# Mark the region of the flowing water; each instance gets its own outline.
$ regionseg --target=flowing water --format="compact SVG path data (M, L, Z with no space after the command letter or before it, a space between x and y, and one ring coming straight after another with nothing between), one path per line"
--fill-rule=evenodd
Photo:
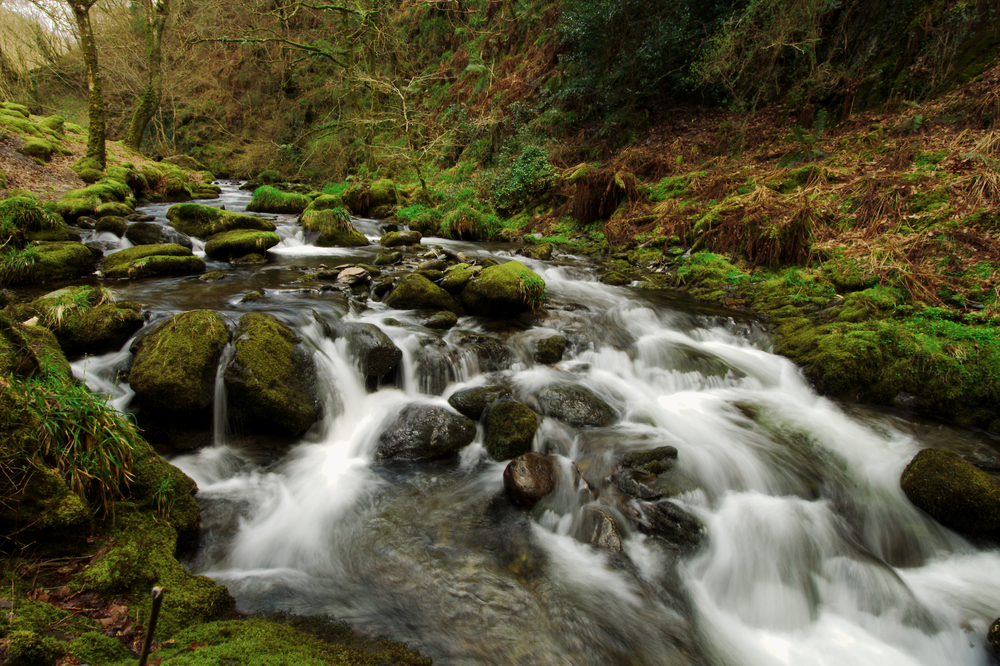
M225 419L225 393L220 377L216 394L215 445L172 460L198 483L203 517L203 544L187 566L228 586L241 609L330 614L365 632L403 641L442 664L647 664L820 665L989 664L984 642L988 623L1000 613L1000 550L975 547L913 508L899 488L900 473L917 450L942 445L982 460L996 455L995 443L979 435L869 409L841 406L814 393L793 363L769 353L769 337L754 321L673 295L602 285L583 259L565 256L547 263L512 257L513 247L427 239L422 242L475 256L524 261L545 279L549 303L533 327L464 317L457 328L481 330L503 338L515 360L508 369L484 374L475 356L455 346L453 336L424 329L415 313L390 309L298 278L317 266L372 261L376 248L314 248L289 216L274 216L283 240L265 266L239 268L209 263L229 277L209 284L190 277L111 284L119 298L141 301L159 317L191 308L212 308L234 321L245 311L268 311L292 326L315 349L326 415L288 451L260 453ZM446 404L448 394L501 376L528 405L544 386L569 382L590 388L618 410L621 420L608 428L576 428L543 417L533 449L557 455L563 466L557 490L529 511L513 507L503 492L503 463L492 462L482 449L482 430L456 460L432 463L374 461L380 431L406 403ZM632 528L633 506L607 486L617 455L669 444L679 449L678 469L691 482L674 501L703 521L706 536L698 550L686 554ZM317 319L374 322L404 351L395 383L369 392L346 347L325 337ZM78 375L126 409L131 393L115 377L129 363L126 350L73 364ZM596 505L618 519L624 552L602 551L577 539L584 509ZM537 366L529 351L534 340L555 331L568 337L568 353L556 366ZM241 212L249 196L228 187L217 204ZM251 304L239 303L245 292L261 289L266 298ZM373 221L355 221L373 239L382 231ZM165 205L145 208L164 224Z

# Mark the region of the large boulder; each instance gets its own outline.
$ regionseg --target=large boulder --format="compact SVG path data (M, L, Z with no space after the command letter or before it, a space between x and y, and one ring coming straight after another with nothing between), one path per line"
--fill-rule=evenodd
M342 338L346 340L349 353L356 361L363 375L369 377L382 377L394 371L402 357L402 352L393 342L378 326L368 323L359 323L340 322L332 328L333 338Z
M975 537L1000 538L1000 483L996 479L969 463L956 453L943 449L922 449L911 461L902 473L901 480L902 489L912 503L933 517L943 525L965 535Z
M251 313L241 316L234 338L235 354L224 371L224 382L229 395L230 415L246 428L258 428L294 436L302 433L316 421L320 413L316 390L316 374L312 355L290 328L268 314Z
M299 214L306 210L310 203L309 198L302 194L284 191L269 185L263 185L255 190L251 202L246 206L247 211L287 214Z
M422 236L418 231L407 230L403 231L388 232L381 237L380 242L382 246L387 248L400 247L420 244Z
M396 418L379 436L375 459L429 460L452 456L473 441L476 433L476 426L474 422L443 407L431 405L408 404Z
M466 263L460 263L447 268L444 272L444 276L440 284L443 289L454 295L460 294L470 280L483 269L479 266L471 266Z
M426 278L416 273L410 273L399 280L396 286L384 299L384 303L390 307L398 309L420 309L443 310L460 313L460 307L452 296Z
M142 221L131 224L127 227L124 235L134 246L143 245L174 244L193 249L193 244L190 237L169 226Z
M475 355L481 371L488 372L502 370L510 367L515 360L509 348L500 339L479 332L464 330L457 330L452 333L455 342L459 348L470 351Z
M46 282L61 279L87 275L94 272L99 254L95 257L95 253L85 245L75 242L42 242L33 245L37 256L30 280L37 282Z
M42 319L52 330L65 354L71 356L86 354L99 355L120 349L145 323L139 304L131 302L114 302L109 300L107 291L96 287L83 286L66 288L42 296L31 303L31 307L42 314Z
M535 452L526 452L510 461L504 470L503 477L504 488L510 498L517 504L523 506L532 506L555 489L558 472L558 462L554 457L540 454Z
M213 207L190 203L183 203L169 207L167 217L175 228L186 235L206 239L223 232L238 229L252 229L262 231L273 231L277 228L273 222L248 215L229 212Z
M276 233L268 231L236 229L212 236L205 246L205 254L214 260L229 261L251 254L264 254L269 249L280 243L281 239Z
M512 261L506 263L488 267L470 279L461 293L461 304L470 314L483 315L510 315L532 310L538 308L544 296L545 284L540 276L520 262Z
M472 419L478 421L482 416L488 406L497 401L511 396L511 391L508 387L500 385L487 385L474 387L457 391L448 398L448 402L455 410Z
M350 215L346 209L341 207L330 209L307 209L300 217L299 221L306 230L320 233L315 245L323 247L356 247L369 245L368 239L352 225Z
M202 272L207 268L204 260L194 255L191 249L175 244L163 244L159 245L145 245L124 249L107 256L99 263L99 270L105 278L141 278L145 277L189 274Z
M513 400L501 400L488 407L485 416L485 448L493 459L499 461L511 459L530 450L537 430L538 422L536 414L526 406Z
M569 384L554 384L545 388L537 395L543 414L576 426L587 426L600 427L609 426L617 420L616 410L590 390L581 386Z

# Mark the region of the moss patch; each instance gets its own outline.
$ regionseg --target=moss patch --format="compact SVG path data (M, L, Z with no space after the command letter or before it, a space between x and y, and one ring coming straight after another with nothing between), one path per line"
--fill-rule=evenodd
M241 229L237 229L212 236L205 246L206 255L212 259L229 261L252 253L263 254L270 248L281 242L280 238L275 232Z
M105 278L138 278L154 276L175 275L203 272L206 268L204 260L193 255L190 249L174 244L161 244L157 245L145 245L125 249L105 257L101 262L99 268Z
M299 220L304 228L310 231L320 232L316 244L323 247L346 247L365 246L369 244L368 239L352 225L349 212L343 207L325 209L314 209L305 211Z
M305 195L284 192L270 185L264 185L255 190L251 202L246 206L247 211L275 213L301 213L310 205L310 200Z
M274 223L257 217L224 211L213 207L190 203L174 205L167 212L167 216L175 228L188 235L204 239L228 231L239 229L251 229L263 231L274 231L276 227Z
M540 276L519 261L511 261L506 263L486 268L468 282L461 295L461 301L464 308L474 314L490 315L513 314L537 308L544 298L545 284Z

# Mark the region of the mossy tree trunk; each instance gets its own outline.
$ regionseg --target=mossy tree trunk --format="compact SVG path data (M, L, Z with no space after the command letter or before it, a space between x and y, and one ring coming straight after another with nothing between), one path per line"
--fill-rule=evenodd
M77 25L87 73L89 96L88 108L89 124L89 134L85 159L96 161L103 171L106 165L105 130L105 112L96 44L92 30L89 12L96 0L68 0Z
M139 152L145 131L161 102L163 85L162 62L162 34L169 15L169 0L147 0L146 5L145 31L146 35L149 78L147 86L132 117L125 141L125 145L135 152Z

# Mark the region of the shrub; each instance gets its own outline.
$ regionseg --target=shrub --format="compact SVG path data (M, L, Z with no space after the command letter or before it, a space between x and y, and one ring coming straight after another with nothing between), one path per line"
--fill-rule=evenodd
M513 212L522 209L547 191L553 184L555 173L544 150L536 146L528 146L509 166L496 171L489 191L499 212Z

